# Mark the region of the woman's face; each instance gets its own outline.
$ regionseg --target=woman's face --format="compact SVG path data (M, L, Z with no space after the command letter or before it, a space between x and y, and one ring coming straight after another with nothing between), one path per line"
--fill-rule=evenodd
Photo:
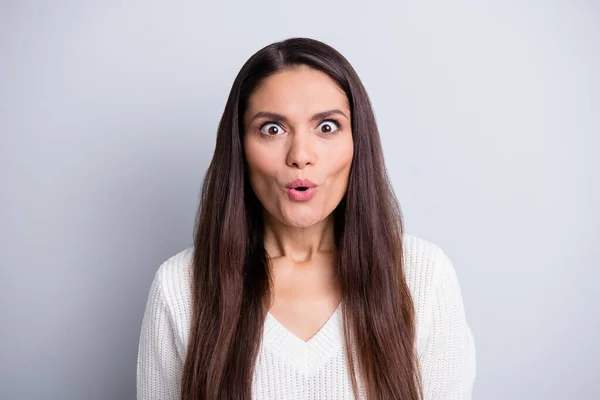
M267 212L282 223L294 227L309 227L323 220L331 214L345 194L353 155L353 145L350 110L347 97L341 88L324 73L304 66L289 68L267 77L250 96L244 119L244 143L250 182L253 190ZM297 179L307 179L316 184L316 188L304 192L286 188L288 184Z

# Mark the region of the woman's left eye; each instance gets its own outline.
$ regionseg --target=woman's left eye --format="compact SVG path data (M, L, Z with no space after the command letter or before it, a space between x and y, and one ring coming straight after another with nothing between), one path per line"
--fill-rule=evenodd
M330 119L329 120L325 120L319 125L318 129L323 133L328 133L326 134L332 133L336 131L340 128L340 123L334 120ZM321 127L324 127L326 129L325 131L321 130Z

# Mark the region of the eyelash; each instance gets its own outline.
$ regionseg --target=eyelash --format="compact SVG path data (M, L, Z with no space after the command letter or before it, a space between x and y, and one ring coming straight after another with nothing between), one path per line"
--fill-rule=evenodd
M261 126L257 129L259 130L259 134L269 139L274 138L280 136L279 134L277 135L270 135L262 133L262 128L268 124L276 124L282 129L280 124L276 121L270 120L272 121L267 121L260 125ZM324 133L324 135L328 136L332 136L338 133L338 132L341 128L341 124L338 120L330 118L321 121L319 124L320 125L324 122L332 122L337 128L336 132L330 133Z

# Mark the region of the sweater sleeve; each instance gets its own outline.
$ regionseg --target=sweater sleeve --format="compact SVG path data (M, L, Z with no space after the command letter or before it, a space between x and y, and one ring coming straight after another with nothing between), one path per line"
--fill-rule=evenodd
M476 368L475 347L473 336L467 322L461 292L455 270L449 257L436 245L436 268L440 268L440 279L434 290L433 296L430 328L424 352L420 359L424 394L424 400L471 400Z
M160 268L156 273L151 285L142 324L138 350L137 365L137 400L178 400L180 395L180 381L182 373L183 363L177 353L175 330L171 310L164 292L161 276Z

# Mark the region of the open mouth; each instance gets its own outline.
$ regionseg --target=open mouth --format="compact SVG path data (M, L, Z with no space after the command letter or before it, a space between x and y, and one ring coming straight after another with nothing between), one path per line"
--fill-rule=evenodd
M289 196L292 201L307 201L311 199L317 191L317 187L302 186L298 186L293 188L285 188Z

